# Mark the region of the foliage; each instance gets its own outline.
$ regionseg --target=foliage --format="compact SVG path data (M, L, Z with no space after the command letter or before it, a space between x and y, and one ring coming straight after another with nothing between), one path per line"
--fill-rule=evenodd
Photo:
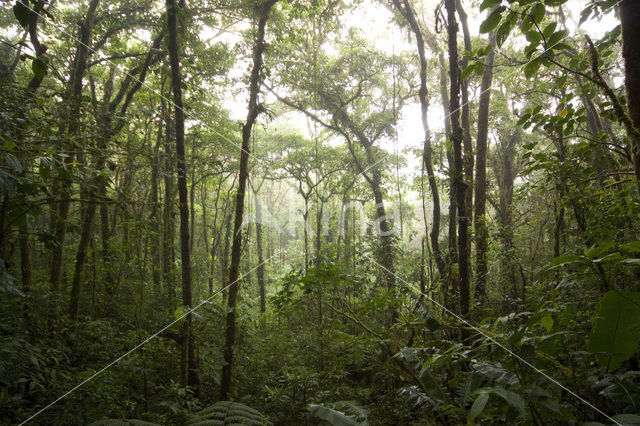
M442 6L415 1L277 0L265 30L266 47L249 154L250 192L237 193L249 71L260 8L271 2L236 0L179 0L178 39L186 124L185 164L178 163L164 4L150 1L92 1L96 9L66 1L18 0L0 5L0 213L0 424L19 424L45 407L34 423L69 424L360 424L558 424L639 423L640 407L640 207L636 172L638 151L626 119L633 105L626 82L622 30L613 0L586 2L576 29L568 15L577 3L566 0L455 1L458 12L462 70L448 69ZM455 217L449 88L452 73L460 73L467 98L459 123L464 126L466 185L481 188L473 164L485 160L487 205L483 217ZM461 319L458 246L459 224L467 220L477 233L486 227L486 294L475 297L471 311ZM219 401L230 284L238 286L231 401ZM480 95L489 95L487 158L479 158ZM180 226L176 179L181 167L186 167L188 226ZM233 240L242 241L238 283L229 283ZM470 242L472 278L479 279L480 244ZM192 287L180 284L182 266L191 266ZM233 200L245 195L245 215L236 217ZM592 31L605 15L613 23L600 34ZM424 40L424 65L416 54L417 33ZM377 232L383 220L394 230L388 239ZM188 372L186 346L194 348L193 369ZM436 259L431 235L436 236L443 258ZM180 255L188 241L191 265ZM484 66L491 52L497 54L494 67ZM426 92L416 85L423 72Z
M618 369L623 361L627 360L635 354L640 340L640 292L624 292L613 290L606 293L598 305L595 313L594 324L589 340L589 350L598 354L598 362L607 372L612 372Z

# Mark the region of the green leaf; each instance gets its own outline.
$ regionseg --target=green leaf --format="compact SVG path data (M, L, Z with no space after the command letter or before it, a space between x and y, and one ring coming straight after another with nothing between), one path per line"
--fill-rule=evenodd
M612 419L621 424L626 425L640 425L640 416L633 414L620 414L613 416Z
M24 170L20 162L17 157L10 153L5 153L5 158L7 162L15 173L20 173Z
M611 240L603 242L599 245L595 245L591 247L587 250L585 250L585 256L590 259L593 259L602 256L615 246L615 242Z
M545 315L540 321L540 322L545 328L548 334L549 333L550 333L553 327L554 322L551 316L552 315Z
M471 76L471 75L474 71L474 64L472 63L470 64L468 64L462 72L460 76L461 78L461 80L465 80Z
M480 11L482 11L489 8L492 8L500 4L501 2L501 0L485 0L481 3L480 7Z
M29 22L30 10L21 2L17 2L13 7L13 11L14 15L22 27L26 28Z
M505 400L511 407L515 408L518 412L520 417L525 417L526 412L525 409L525 402L523 398L519 395L511 391L509 391L501 387L497 387L493 389L493 393L499 396Z
M545 2L548 6L555 7L560 6L568 1L566 0L545 0Z
M480 26L480 33L487 33L491 31L497 27L500 22L502 12L507 9L504 5L499 7L495 8L483 22Z
M592 261L595 263L604 263L620 261L622 260L622 256L619 252L615 252L594 260Z
M472 421L476 419L484 409L489 399L489 393L481 393L475 400L470 410L469 415L469 420Z
M535 44L536 45L541 41L542 37L538 31L536 30L531 30L526 33L526 38L531 44Z
M581 257L576 255L570 254L565 254L567 255L562 255L551 260L551 266L559 266L573 263L577 262L581 260Z
M326 421L334 426L356 426L357 424L353 419L341 412L330 408L325 406L312 404L308 408L309 412L310 412L317 417Z
M633 356L640 340L640 293L611 290L604 295L597 308L594 317L594 325L589 338L589 350L597 354L598 364L609 372L615 371L623 362Z
M557 26L557 24L556 22L552 22L545 26L545 27L542 31L543 36L547 39L554 33Z
M566 35L566 31L562 30L555 32L548 38L547 43L547 49L558 48L558 46L562 40L563 40Z
M525 65L524 71L525 77L530 78L531 78L537 73L539 69L542 64L541 59L537 58Z
M498 29L496 35L496 43L498 47L501 47L504 42L505 42L514 26L514 22L511 20L506 20Z
M432 374L429 366L425 366L420 372L419 377L423 385L424 389L430 396L443 402L447 400L446 396L442 390L438 381Z
M544 4L539 2L532 9L532 16L535 22L535 23L540 24L542 21L546 12Z
M527 15L522 19L521 26L521 30L523 33L527 33L531 28L533 25L533 19L528 15Z
M633 241L622 245L621 248L624 252L631 253L640 253L640 241Z

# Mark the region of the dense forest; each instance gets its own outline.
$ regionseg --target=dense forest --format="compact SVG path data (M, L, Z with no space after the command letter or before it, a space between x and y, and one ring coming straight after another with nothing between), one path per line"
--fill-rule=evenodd
M0 424L278 425L640 424L640 2L631 0L223 0L11 0L0 5Z

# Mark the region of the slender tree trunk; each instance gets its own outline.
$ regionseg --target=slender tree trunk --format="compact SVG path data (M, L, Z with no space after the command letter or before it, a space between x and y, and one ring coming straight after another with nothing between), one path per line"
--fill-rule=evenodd
M93 233L93 219L96 207L95 202L90 202L85 208L83 216L83 222L80 239L78 245L75 264L74 274L72 284L70 302L70 318L75 321L79 313L79 303L81 287L82 274L87 254L87 250Z
M223 288L226 287L225 281L225 277L228 276L229 270L229 260L231 241L230 243L232 232L233 232L232 225L232 221L234 214L234 208L232 205L230 210L226 216L224 227L225 233L225 242L221 259L221 273L222 275L221 284ZM228 294L226 290L223 294L225 301ZM228 194L228 198L230 198L230 194Z
M513 238L512 207L515 176L514 168L515 154L515 147L521 137L520 130L516 129L509 140L501 143L501 169L497 177L500 196L498 210L498 217L500 225L500 240L502 248L502 253L500 257L500 269L503 291L513 290L514 297L517 297L517 284L513 279L514 274L512 264L513 251L514 247Z
M308 206L309 194L303 194L304 202L303 222L304 244L304 269L306 275L309 263L308 246L308 219L309 211Z
M265 284L265 270L263 262L263 254L262 219L262 214L257 191L254 192L255 196L256 218L256 235L257 257L258 264L257 269L257 279L259 288L260 302L260 313L266 313Z
M464 167L462 146L463 132L460 123L459 101L460 81L460 72L458 63L457 36L456 7L455 0L445 0L445 6L447 10L450 87L451 125L452 132L451 137L454 153L454 162L455 166L454 175L457 208L458 212L458 252L459 274L459 294L460 316L465 317L469 310L470 300L470 285L468 241L468 231L469 219L467 213L466 197L467 185L464 179ZM461 338L464 342L470 337L467 328L461 328Z
M84 19L80 24L79 39L74 60L74 64L69 81L68 93L70 98L66 102L70 103L68 113L65 117L67 133L67 138L72 141L80 130L81 100L84 74L87 66L88 48L94 23L94 19L99 0L92 0ZM70 191L71 183L69 178L63 178L58 191L60 198L57 208L57 214L54 218L54 234L58 243L52 254L50 273L50 283L54 296L54 310L57 311L57 298L61 288L64 244L67 226L67 221L70 204Z
M25 217L23 222L19 227L19 237L21 281L23 291L27 296L32 288L31 247L29 233L29 222L28 217ZM41 58L46 52L46 46L40 43L38 31L38 26L39 14L33 10L29 10L29 19L27 28L22 38L23 43L28 35L37 59ZM34 75L29 83L27 90L27 100L31 100L37 90L41 85L44 76ZM9 75L13 78L13 74L20 60L22 49L20 45L16 58L9 71ZM30 317L27 303L24 304L24 317L27 324L27 329L30 334ZM25 7L29 7L29 2L26 0L19 0ZM41 8L44 4L44 2L40 1L38 3ZM21 135L17 136L16 140L22 139ZM2 240L0 237L0 245L2 245ZM23 170L23 174L27 170Z
M219 209L218 204L223 182L226 179L222 178L218 186L214 203L214 216L212 224L212 237L210 254L211 258L209 278L208 282L209 288L209 294L213 293L213 284L215 269L215 264L217 249L219 243L221 232L217 233L216 228ZM205 222L205 230L206 228L206 221L204 216L206 201L203 193L203 222ZM205 232L204 238L206 242L207 237ZM226 204L225 206L225 213L226 211ZM224 219L224 212L223 217Z
M476 255L476 275L474 292L478 302L482 305L486 297L486 288L488 268L487 263L488 239L488 230L486 216L487 179L486 168L488 141L488 133L489 111L495 51L493 47L486 58L484 73L482 77L480 97L478 111L476 152L476 166L474 220ZM495 36L493 32L489 37L490 44L495 47Z
M427 73L428 65L424 46L425 42L421 29L415 17L415 14L408 0L393 0L393 3L396 8L403 16L408 23L416 39L416 44L420 62L420 88L418 93L421 107L421 118L424 136L423 157L422 155L423 164L426 170L433 203L432 216L432 228L430 234L431 245L436 261L436 265L441 276L444 276L445 267L439 243L440 221L440 201L439 192L433 167L433 152L431 140L431 134L428 122L428 111L429 105L427 83Z
M554 257L560 256L563 250L561 246L563 233L564 233L565 221L564 219L565 215L564 199L567 186L566 176L561 175L558 178L556 189L558 200L555 204L554 209L555 216L554 233ZM562 132L559 132L556 139L557 145L557 150L558 160L562 165L566 160L566 144Z
M473 210L473 181L474 158L473 153L473 147L471 135L470 116L469 85L468 79L460 82L461 86L462 101L461 110L461 123L463 131L463 150L464 174L468 189L465 196L466 210L470 215ZM462 27L464 46L464 50L468 51L472 51L471 39L467 21L467 15L462 6L461 0L456 0L456 8ZM465 69L468 64L467 56L463 56L460 61L460 70ZM470 253L471 238L468 239L468 252ZM469 272L470 276L472 271L470 268Z
M158 124L156 144L154 145L151 175L151 210L149 218L152 229L153 236L152 241L153 243L151 248L152 252L152 277L155 288L159 290L161 281L161 261L162 257L161 252L161 230L159 224L158 206L159 202L159 187L158 183L159 167L160 145L163 137L162 130L162 117Z
M167 16L169 38L168 47L171 69L171 77L175 118L175 140L177 163L177 175L179 202L180 224L180 239L182 282L182 304L187 310L192 307L191 271L190 250L189 209L186 162L185 156L184 117L182 97L182 81L178 46L177 13L175 0L166 0ZM197 395L198 379L195 354L195 338L192 331L192 316L188 314L181 327L182 347L182 383L195 389Z
M253 62L250 79L248 111L247 118L242 128L242 147L236 201L231 266L229 274L228 306L225 332L224 359L225 363L222 368L221 379L221 399L225 400L229 395L231 388L233 361L233 352L236 334L236 305L237 301L240 258L242 246L242 222L244 210L244 202L248 173L249 145L253 125L258 115L258 94L260 90L260 77L263 61L263 54L265 47L265 29L270 11L277 0L267 0L257 9L258 21L257 34L253 51Z
M169 297L173 298L175 294L174 284L174 247L175 233L174 210L174 200L175 196L173 174L173 151L171 148L171 143L173 136L173 132L170 125L171 121L169 117L170 112L166 109L164 109L166 113L165 118L165 130L164 153L165 158L164 173L164 198L163 221L163 237L162 250L163 278Z

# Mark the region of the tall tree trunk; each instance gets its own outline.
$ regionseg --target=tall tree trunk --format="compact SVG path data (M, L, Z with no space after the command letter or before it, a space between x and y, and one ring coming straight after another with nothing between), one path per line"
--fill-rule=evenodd
M173 151L171 147L174 132L171 129L170 108L163 108L165 115L165 130L164 153L165 158L164 165L164 198L163 221L163 237L162 250L163 278L169 297L173 299L175 294L174 271L174 251L175 231L174 208L175 195L173 173Z
M503 291L513 290L514 297L517 297L517 291L518 287L515 281L514 269L512 266L512 261L514 245L513 240L513 217L512 208L514 187L514 183L516 175L514 170L515 152L515 148L521 137L520 129L516 129L511 137L506 142L501 140L501 160L500 171L496 171L500 195L498 209L498 218L500 225L500 240L502 248L502 252L500 258L500 271Z
M209 278L208 283L209 289L209 293L213 293L213 284L215 269L215 264L217 249L219 245L220 237L219 237L222 233L216 231L217 221L219 210L218 204L222 188L222 184L226 178L221 177L216 193L214 204L214 215L212 223L212 237L210 254L211 258ZM203 193L203 222L205 222L205 230L206 228L206 221L204 217L206 201ZM227 204L225 204L223 216L223 221L226 213ZM207 238L206 233L203 237Z
M169 38L168 47L171 69L171 77L175 118L175 140L177 163L177 179L179 200L180 228L181 268L182 276L182 305L187 309L192 308L191 269L190 253L189 208L184 133L184 117L182 97L182 81L178 46L177 13L175 0L166 0L167 18ZM192 316L189 314L182 324L181 329L182 355L182 383L196 390L197 395L198 379L195 354L195 338L192 332Z
M25 295L29 294L32 284L31 247L29 232L29 222L28 217L25 217L23 222L19 227L19 233L20 263L22 289ZM46 46L40 43L38 31L38 24L39 14L34 10L29 10L29 19L27 29L22 38L23 43L28 35L37 59L41 58L47 50ZM26 91L27 95L27 101L30 101L41 84L43 80L43 76L39 75L34 75L30 81ZM15 69L20 60L22 46L20 46L18 53L9 73L12 77ZM27 325L27 329L30 333L30 316L28 310L28 305L25 303L24 315ZM19 0L25 7L29 8L29 2L26 0ZM38 2L40 7L45 6L43 1ZM22 140L21 134L15 140ZM26 166L22 173L26 173ZM0 238L0 246L2 242Z
M421 118L424 136L424 142L422 160L427 173L429 185L433 203L432 214L432 228L430 234L430 239L438 270L441 276L444 277L445 266L439 243L440 221L440 198L433 166L433 152L431 138L431 134L428 122L428 111L429 105L427 83L427 69L428 65L424 46L425 42L421 29L415 17L415 14L408 0L393 0L394 5L408 23L415 37L420 63L420 88L418 93L421 107Z
M322 226L322 222L324 219L324 207L326 201L324 197L320 196L319 195L318 200L320 204L320 208L316 215L316 237L315 246L316 262L316 266L319 266L321 259L322 237L322 233L323 231Z
M555 221L554 228L554 257L560 256L563 250L561 244L565 226L565 215L564 198L567 187L567 180L564 172L560 171L561 174L558 178L556 185L556 191L558 199L554 206ZM559 131L556 138L558 162L563 165L566 160L567 149L563 133Z
M309 213L308 204L310 193L308 194L303 194L304 202L303 222L304 244L304 267L305 275L307 271L309 263L308 244L308 219Z
M460 82L461 86L462 101L461 110L461 121L463 132L463 146L464 174L468 189L465 196L466 210L470 215L473 210L473 189L473 172L474 164L473 147L471 135L470 116L469 86L468 79ZM464 46L464 50L469 51L473 51L467 19L467 15L462 6L461 0L456 0L456 8L462 26ZM460 70L465 69L468 64L467 56L463 56L460 62ZM468 250L470 254L471 237L468 241L469 246ZM469 272L471 276L472 271L470 268Z
M242 222L244 211L244 202L248 172L249 146L252 128L258 114L258 96L261 80L260 76L263 62L263 54L265 47L265 30L270 10L278 0L267 0L257 9L258 21L257 33L253 51L253 63L250 78L248 112L246 121L242 128L242 147L236 201L232 250L231 265L229 273L229 286L227 304L228 308L226 321L224 355L225 363L222 368L221 379L221 399L225 401L230 393L233 363L233 352L236 334L236 305L237 301L239 269L242 244Z
M64 118L63 128L66 127L68 140L72 142L80 129L81 99L84 75L87 67L88 47L90 42L96 10L100 0L92 0L90 4L84 19L80 24L79 39L69 81L68 94L70 99L65 100L70 104L68 112ZM67 178L63 178L57 191L60 197L57 207L57 213L54 218L53 232L57 241L57 245L52 254L50 269L50 283L54 296L54 310L57 311L58 295L61 288L64 245L70 201L71 181ZM74 157L70 155L68 159Z
M488 230L486 216L487 181L486 168L488 141L488 127L490 100L495 52L493 47L486 58L484 73L482 77L480 97L478 109L476 152L476 168L474 216L474 222L476 253L476 271L474 292L478 302L482 305L486 297L486 282L488 270L487 263L488 239ZM490 44L495 48L495 36L492 32L489 37Z
M625 69L625 87L629 114L631 121L627 126L627 133L631 141L634 167L638 190L640 193L640 42L640 27L638 24L640 21L640 3L636 0L622 0L619 5L622 34L622 55L624 59Z
M449 61L450 77L451 137L454 153L454 177L458 218L458 252L459 274L459 313L464 318L468 312L470 303L469 296L470 288L468 231L469 219L467 213L466 197L467 185L464 179L464 167L462 146L463 132L460 123L460 105L459 101L460 87L460 73L458 61L458 52L456 36L457 32L456 11L455 0L445 0L445 5L447 12ZM470 335L465 326L461 331L461 340L466 341Z
M153 243L151 248L152 252L152 277L155 288L159 290L161 281L161 273L160 269L161 261L161 230L159 224L158 206L159 202L159 187L158 183L159 171L159 167L160 145L163 137L162 130L162 118L160 118L157 131L156 139L156 143L153 150L153 154L151 174L151 210L149 218L153 234L152 241Z

